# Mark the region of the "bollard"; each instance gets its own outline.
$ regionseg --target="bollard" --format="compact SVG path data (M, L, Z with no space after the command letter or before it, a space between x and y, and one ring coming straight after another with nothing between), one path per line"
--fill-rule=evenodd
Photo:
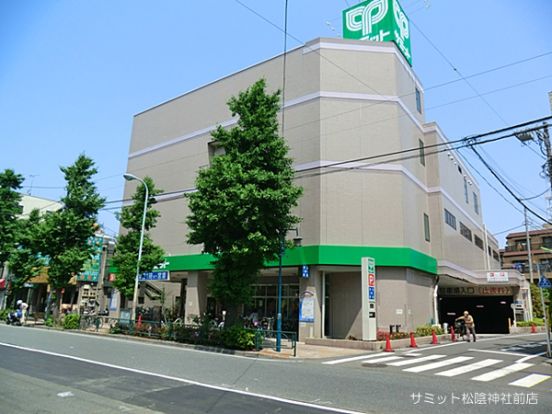
M410 332L410 347L415 348L417 347L417 344L415 339L414 332Z
M435 330L432 330L432 339L431 344L435 345L438 344L438 340L436 335Z
M384 351L385 352L393 352L391 345L390 339L390 335L388 334L386 334L386 345Z

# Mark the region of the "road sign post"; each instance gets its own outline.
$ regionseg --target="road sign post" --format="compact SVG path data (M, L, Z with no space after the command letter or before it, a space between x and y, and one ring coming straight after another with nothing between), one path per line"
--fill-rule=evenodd
M541 273L540 269L540 265L538 265L538 270L540 277L538 285L540 289L540 295L543 312L544 322L545 329L547 337L547 357L550 358L552 357L551 346L550 329L546 306L545 305L543 289L546 288L552 288L552 283Z

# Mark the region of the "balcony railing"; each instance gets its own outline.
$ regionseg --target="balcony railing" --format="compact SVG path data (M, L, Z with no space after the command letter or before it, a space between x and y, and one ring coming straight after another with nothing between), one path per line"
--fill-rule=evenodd
M505 247L505 252L526 252L527 250L527 244L525 243L517 243L513 245ZM550 249L552 249L552 244L548 243L536 242L531 242L531 250L534 251L540 250L542 246L543 247Z
M513 269L517 270L521 273L525 274L529 274L530 270L528 264L505 264L502 269ZM546 273L551 273L552 271L552 264L540 264L540 268L541 272ZM538 267L536 263L535 262L533 265L533 271L536 275L538 271Z

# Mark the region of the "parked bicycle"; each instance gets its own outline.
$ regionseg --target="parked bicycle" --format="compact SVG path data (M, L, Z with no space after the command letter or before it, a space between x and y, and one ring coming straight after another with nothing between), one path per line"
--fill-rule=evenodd
M92 314L85 314L81 315L80 324L80 329L83 330L87 330L91 328L93 328L97 331L103 327L103 318L101 315L94 313L90 313Z

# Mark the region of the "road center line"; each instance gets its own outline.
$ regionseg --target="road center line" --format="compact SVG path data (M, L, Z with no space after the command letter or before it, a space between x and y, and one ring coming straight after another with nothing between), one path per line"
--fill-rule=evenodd
M471 352L476 352L489 353L505 355L520 356L524 357L526 354L510 352L502 351L485 350L473 349L471 348L467 350Z
M3 346L16 349L69 359L77 361L135 373L179 382L215 390L238 394L258 398L281 402L298 406L313 408L325 411L331 411L346 414L364 414L361 412L357 411L325 406L299 401L268 395L262 394L203 383L196 381L178 377L141 370L93 360L37 349L31 348L0 342L0 346Z

